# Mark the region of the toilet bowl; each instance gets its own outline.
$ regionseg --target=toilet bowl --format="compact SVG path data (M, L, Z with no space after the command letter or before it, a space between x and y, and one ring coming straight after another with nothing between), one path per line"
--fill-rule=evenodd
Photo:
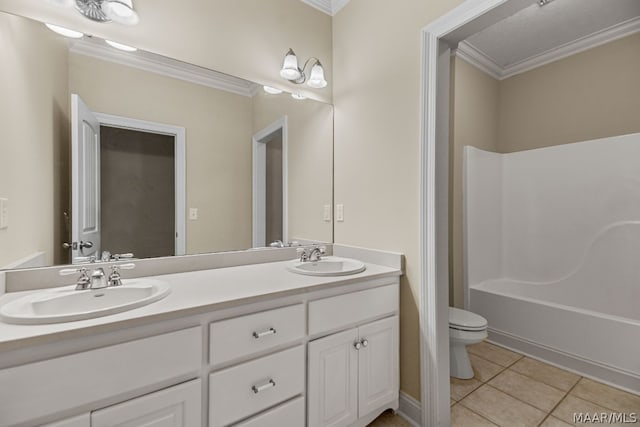
M466 347L468 345L478 343L487 338L487 320L481 316L468 311L450 307L449 312L450 357L450 376L455 378L466 379L472 378L474 374L468 355Z

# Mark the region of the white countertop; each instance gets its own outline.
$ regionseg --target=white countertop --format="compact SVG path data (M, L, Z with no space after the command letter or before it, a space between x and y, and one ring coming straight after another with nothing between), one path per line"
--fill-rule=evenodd
M86 320L53 324L33 325L16 325L0 322L0 352L43 343L85 335L89 332L98 331L117 330L124 326L129 327L167 319L181 317L229 307L318 290L353 283L357 281L401 276L401 270L368 263L365 271L354 275L326 277L305 276L287 271L285 266L290 261L284 261L179 273L151 277L169 283L172 292L165 298L152 304L120 313ZM10 292L0 298L0 305L32 292Z

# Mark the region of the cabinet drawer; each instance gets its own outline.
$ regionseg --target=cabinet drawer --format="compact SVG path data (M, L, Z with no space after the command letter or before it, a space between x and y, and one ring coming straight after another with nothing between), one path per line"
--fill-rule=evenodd
M91 427L152 426L161 426L184 427L198 426L202 425L201 396L201 381L198 379L175 386L99 410L91 413Z
M196 373L202 368L202 339L200 326L182 330L38 362L0 370L0 425L19 424L48 415L83 406L124 393L129 392Z
M319 300L309 302L309 335L313 335L327 331L333 330L373 318L396 312L399 307L399 288L398 283L394 284Z
M265 413L252 418L244 422L235 425L234 427L274 427L297 426L305 426L305 401L304 397L298 397L298 398L283 404Z
M304 389L305 373L304 369L305 361L304 346L299 346L284 351L211 374L209 378L209 395L210 427L222 427L252 415L302 393Z
M210 327L210 364L215 365L272 348L276 346L292 342L303 337L305 333L306 320L304 303L291 306L239 317L212 323Z

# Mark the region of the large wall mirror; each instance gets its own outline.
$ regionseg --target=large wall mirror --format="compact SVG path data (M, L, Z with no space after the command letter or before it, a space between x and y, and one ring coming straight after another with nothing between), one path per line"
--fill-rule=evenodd
M0 231L0 268L65 264L109 254L133 253L136 258L217 252L267 246L274 241L333 241L332 220L333 106L313 100L295 99L289 93L267 94L262 85L141 51L129 52L114 49L98 38L67 39L49 30L43 23L0 12L0 80L2 87L0 106L3 136L0 140L0 201L4 211Z

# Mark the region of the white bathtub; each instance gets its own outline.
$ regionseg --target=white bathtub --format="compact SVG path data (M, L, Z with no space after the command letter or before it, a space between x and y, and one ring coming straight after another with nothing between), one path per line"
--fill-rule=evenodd
M577 267L558 280L544 283L526 282L506 278L487 280L469 287L469 309L483 316L488 320L490 339L582 374L640 393L640 222L626 221L607 226L592 240Z

